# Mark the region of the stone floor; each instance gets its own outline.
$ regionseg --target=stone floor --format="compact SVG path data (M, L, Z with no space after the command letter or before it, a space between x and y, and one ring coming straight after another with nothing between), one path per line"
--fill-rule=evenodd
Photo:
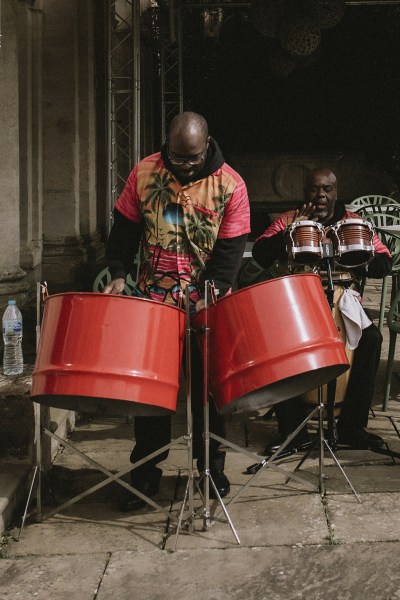
M5 600L25 599L122 600L162 600L198 595L208 600L273 600L303 598L337 600L400 599L400 570L395 567L400 549L400 464L398 458L366 451L341 450L335 453L337 464L327 449L322 458L314 451L302 464L297 474L300 479L289 478L299 461L299 455L280 461L275 467L267 466L252 479L245 471L276 432L276 420L263 418L268 409L227 417L227 455L226 472L232 484L231 493L225 500L226 515L219 503L214 503L207 515L194 484L194 514L183 513L188 519L177 533L177 524L187 480L188 449L184 434L186 430L185 403L183 398L174 420L174 440L168 460L163 464L163 476L159 494L155 499L159 509L147 508L132 514L119 512L118 503L125 490L116 482L100 487L107 476L67 447L58 454L51 471L43 480L40 522L35 503L22 531L20 514L3 540L0 568L0 597ZM71 438L73 446L113 473L128 467L128 458L132 443L132 425L118 417L79 419ZM391 401L387 413L382 413L382 392L388 345L388 331L385 325L382 356L369 428L383 436L392 452L400 453L400 388L397 376L393 377ZM377 322L381 284L372 281L366 290L364 301ZM55 507L96 485L99 489L60 511ZM314 420L309 429L317 430Z

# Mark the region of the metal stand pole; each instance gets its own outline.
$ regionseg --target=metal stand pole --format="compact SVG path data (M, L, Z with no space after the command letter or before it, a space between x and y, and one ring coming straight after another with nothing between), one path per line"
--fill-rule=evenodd
M327 403L326 407L323 402L323 389L321 385L318 389L318 433L319 453L319 490L321 495L325 496L325 483L326 477L324 473L325 462L325 448L328 450L332 458L349 485L357 499L361 504L361 500L343 469L334 452L337 448L337 438L336 425L334 417L334 405L336 389L336 380L327 382ZM335 306L334 297L334 285L332 275L331 261L334 255L332 245L329 241L323 244L323 262L325 266L327 274L327 286L326 295L332 312ZM313 445L307 452L296 467L294 471L298 471L309 455L316 445ZM327 412L328 439L325 437L323 423L323 414L326 408Z
M202 476L204 482L203 493L204 514L203 519L204 530L206 530L211 526L212 522L210 507L210 482L214 491L217 500L231 528L233 534L238 544L240 544L240 540L235 529L231 519L210 473L209 454L210 440L210 436L217 437L210 433L209 424L209 339L208 312L208 294L210 281L205 281L205 320L203 330L204 335L203 342L203 376L204 388L203 392L204 410L204 460L204 472Z
M337 458L328 440L325 438L323 424L323 413L325 409L325 405L323 404L322 387L318 387L318 419L319 423L318 427L319 441L319 489L321 496L325 496L325 483L326 477L324 473L324 468L325 448L328 450L332 458L350 487L357 500L361 503L361 500L356 491ZM304 456L295 470L298 470L303 462L305 461L312 449Z
M186 286L186 351L185 355L186 367L186 398L187 430L186 438L187 446L187 459L188 479L180 511L178 516L178 520L173 551L175 551L178 543L178 538L182 525L186 505L188 502L188 507L189 515L185 522L188 526L189 533L193 533L194 529L194 520L195 516L194 505L194 484L195 476L193 468L193 433L192 418L191 395L192 378L191 375L191 334L190 311L190 297L189 286Z

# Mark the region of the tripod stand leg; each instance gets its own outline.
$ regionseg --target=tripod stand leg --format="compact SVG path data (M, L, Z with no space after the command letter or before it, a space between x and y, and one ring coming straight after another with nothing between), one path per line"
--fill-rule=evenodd
M186 406L187 428L187 433L185 437L187 444L187 465L189 474L181 507L179 512L178 521L175 537L174 552L176 550L180 531L181 531L184 512L188 501L189 516L184 523L188 523L189 532L193 534L194 528L193 524L195 515L194 506L194 482L193 459L193 429L192 416L191 395L192 385L191 362L191 334L190 311L190 299L189 286L187 286L185 291L186 301L186 328L185 332L186 346L186 352L185 356L186 366Z
M319 412L319 433L320 455L320 473L319 477L320 487L320 492L323 497L325 494L325 485L324 464L324 457L325 453L323 449L327 448L336 465L339 469L349 485L357 499L361 504L361 500L346 474L340 463L334 453L327 439L325 439L323 427L323 415L324 407L322 395L322 387L318 388ZM328 421L333 421L333 408L334 396L329 393L329 385L328 388ZM334 443L336 442L335 437L333 439Z
M20 541L20 539L25 522L28 513L28 509L33 489L39 467L35 466L28 496L23 516L21 525L18 536L15 540L16 541Z
M190 491L193 490L193 475L194 474L190 473L186 486L184 496L181 507L179 513L177 527L175 537L175 541L173 551L176 551L178 540L179 534L181 530L185 506L190 495ZM194 529L193 524L193 516L194 518L193 512L190 512L189 518L186 520L189 524L189 532L193 533Z
M324 463L324 443L323 420L323 414L324 408L322 394L322 388L321 385L318 389L318 394L319 410L318 414L319 420L318 419L319 425L318 430L319 436L319 491L322 497L325 495L325 486Z
M340 463L334 453L326 439L325 441L324 439L324 444L330 453L336 465L340 470L343 476L346 480L355 496L356 496L357 500L361 503L361 499L360 498L346 474Z
M208 477L210 480L213 489L217 499L220 505L229 524L233 534L238 544L240 544L240 540L238 536L232 521L227 510L223 501L213 480L211 475L209 473Z

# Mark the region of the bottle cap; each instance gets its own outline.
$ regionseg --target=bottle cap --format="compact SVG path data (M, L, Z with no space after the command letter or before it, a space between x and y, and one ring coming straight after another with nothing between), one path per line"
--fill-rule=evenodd
M16 305L16 301L14 300L8 300L8 305Z

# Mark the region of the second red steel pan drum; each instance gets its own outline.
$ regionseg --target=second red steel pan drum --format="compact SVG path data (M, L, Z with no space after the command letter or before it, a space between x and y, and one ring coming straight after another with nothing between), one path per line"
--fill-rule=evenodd
M298 274L274 279L243 289L221 299L195 315L194 324L200 340L205 338L201 333L207 316L209 335L209 387L220 414L249 411L266 407L311 390L339 376L349 368L349 363L319 277L314 274Z
M32 377L32 399L39 403L60 408L98 414L133 415L153 416L173 413L176 409L179 385L185 326L185 312L179 308L145 299L97 293L67 293L50 296L46 299L36 362Z

